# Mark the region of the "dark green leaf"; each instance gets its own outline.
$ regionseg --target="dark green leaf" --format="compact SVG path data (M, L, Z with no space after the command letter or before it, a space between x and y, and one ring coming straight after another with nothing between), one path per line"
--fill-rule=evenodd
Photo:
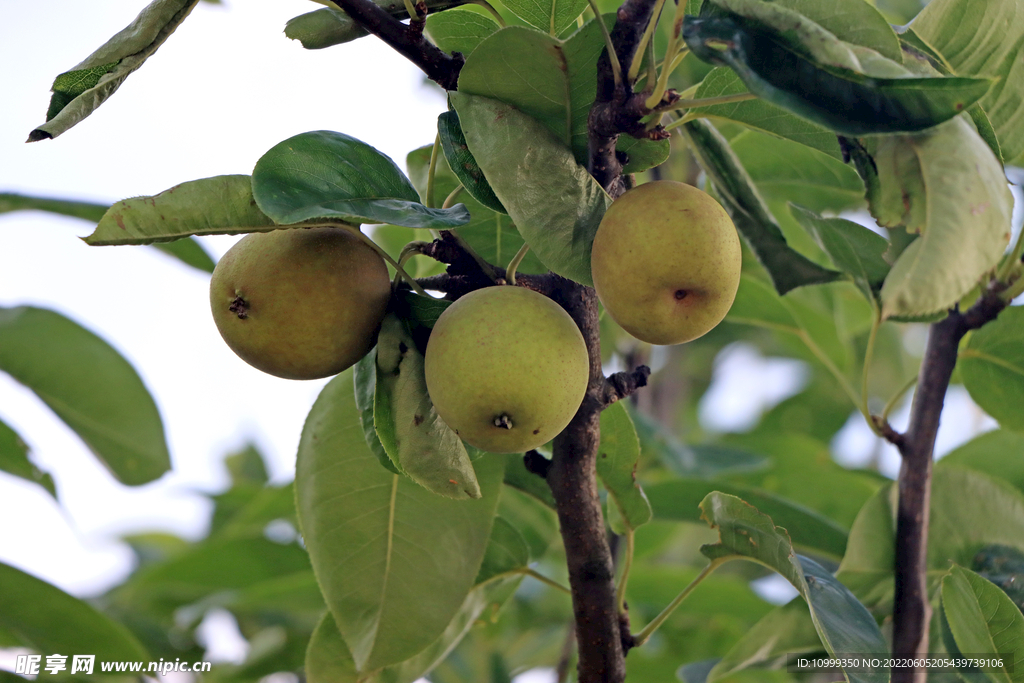
M497 101L458 92L449 95L458 112L468 145L495 192L531 248L548 268L559 274L583 284L591 284L590 253L594 235L611 200L586 169L577 164L568 148L554 138L545 126L511 106Z
M305 543L326 600L361 673L404 661L440 638L471 589L486 548L503 473L504 459L482 457L476 464L482 499L457 501L435 495L406 478L384 470L367 447L355 403L351 372L344 372L326 386L311 411L300 442L297 464L296 499Z
M171 256L186 264L204 272L212 274L216 264L199 242L191 238L151 244L154 248Z
M1002 478L1024 493L1024 435L1007 430L1000 429L985 433L958 447L941 459L939 467L956 466L979 471L995 478ZM963 356L961 356L961 373L963 366Z
M555 503L549 487L544 479L526 469L523 459L523 454L515 453L505 455L507 460L504 483L532 496L550 507L555 509Z
M0 562L0 628L8 629L15 634L22 645L43 653L95 654L98 660L148 660L149 656L132 634L123 626L107 617L88 604L43 581L10 566Z
M354 365L354 385L356 405L360 415L360 420L367 445L385 468L396 474L401 474L400 469L391 459L381 442L374 420L377 367L376 363L377 351L376 346Z
M709 124L695 119L680 128L694 154L712 182L737 228L770 276L777 291L782 294L802 285L830 282L838 277L839 273L823 268L792 249L787 243L779 226L761 198L749 176L721 134Z
M45 123L32 131L27 139L31 142L56 137L86 118L110 97L127 77L150 57L188 15L199 0L153 0L131 23L71 70L58 76L52 87L53 92Z
M1001 544L993 544L983 547L974 558L970 568L992 582L1005 592L1018 608L1024 611L1024 549Z
M991 120L1005 158L1010 161L1024 152L1024 45L1024 12L1017 0L935 0L924 8L911 24L912 32L939 54L953 73L963 76L980 76L1000 79L981 100L980 104Z
M873 617L853 595L826 570L812 560L795 555L786 530L775 526L771 519L740 499L719 493L711 493L701 504L702 516L712 527L719 529L720 543L701 546L701 552L710 559L719 561L741 557L759 562L777 571L799 591L809 606L812 620L828 653L883 653L887 651L887 644ZM869 672L846 672L850 682L888 682L888 670Z
M960 117L930 131L914 135L882 136L869 140L868 147L878 172L879 194L874 197L869 193L872 213L882 226L893 228L903 225L909 232L922 234L901 253L885 281L881 293L883 316L923 316L943 311L958 302L1001 257L1010 237L1010 220L1013 201L1001 166L988 147L967 121ZM949 149L957 149L957 154L949 154Z
M1024 412L1020 409L1024 402L1024 349L1020 343L1024 332L1024 308L1010 307L1001 312L997 318L972 334L960 354L958 366L964 384L974 401L999 422L1005 428L1019 432L1024 431Z
M942 602L943 612L959 650L974 657L1002 660L1002 665L978 667L988 675L989 680L1004 683L1018 683L1024 680L1024 615L1003 591L991 582L968 569L954 565L942 582Z
M437 46L447 53L460 52L468 57L481 42L500 28L491 16L470 5L463 8L457 8L428 15L426 23L426 32Z
M493 211L507 214L500 201L498 200L468 148L456 111L447 111L438 116L438 133L444 154L450 168L461 182L464 188L479 202ZM439 16L446 16L449 12Z
M269 477L263 456L254 445L249 444L244 448L225 457L224 463L230 475L233 485L254 484L262 486L267 484Z
M56 491L51 475L39 469L29 458L29 447L14 430L0 420L0 470L23 479L40 485L56 498Z
M682 32L687 44L700 59L716 65L726 65L732 68L751 92L760 97L824 127L849 136L919 131L949 120L980 99L993 83L987 79L950 77L916 78L900 65L864 48L854 49L798 13L767 3L755 3L755 7L764 8L756 18L743 18L736 15L687 19Z
M396 314L402 319L413 325L432 329L437 320L452 302L445 300L417 294L408 290L402 290L396 294L395 308Z
M764 100L754 99L741 102L708 106L694 109L689 113L711 118L737 122L755 130L799 143L826 154L838 160L842 160L842 154L834 132L793 114ZM711 70L698 87L695 98L700 99L712 98L750 92L733 70L727 67L718 67Z
M498 515L504 519L517 529L527 544L531 558L539 559L544 556L551 544L558 535L558 521L552 505L548 506L533 496L506 485L503 489L498 508ZM535 475L529 475L541 482L547 484Z
M387 223L417 228L453 228L468 222L470 216L463 205L457 205L449 209L430 209L419 203L416 191L393 161L371 146L344 134L328 131L315 131L298 135L277 144L261 157L253 171L252 184L253 196L259 208L278 223L291 224L317 218L339 220L352 223Z
M170 460L161 419L155 403L134 369L118 352L97 336L68 319L52 311L32 307L0 308L0 369L35 392L86 444L123 484L140 485L154 480L170 469Z
M428 394L423 369L424 358L401 320L391 313L383 321L378 338L376 360L377 371L374 414L374 422L380 441L389 457L402 472L432 492L453 499L480 498L481 492L468 452L461 439L438 415Z
M636 479L636 470L640 454L640 444L630 416L622 402L616 402L600 413L600 437L597 460L597 473L615 504L619 513L616 519L626 525L624 529L613 523L612 528L618 533L624 533L625 529L633 530L649 521L652 515L651 507Z
M816 240L838 269L848 274L869 300L875 299L890 269L889 264L882 258L889 246L888 241L868 228L841 218L824 218L810 210L790 203L793 216Z
M681 479L646 485L645 491L657 519L698 522L700 518L700 503L711 491L718 491L739 497L753 505L787 529L795 545L810 552L841 558L846 549L847 531L833 521L806 507L770 493L742 485L723 482Z

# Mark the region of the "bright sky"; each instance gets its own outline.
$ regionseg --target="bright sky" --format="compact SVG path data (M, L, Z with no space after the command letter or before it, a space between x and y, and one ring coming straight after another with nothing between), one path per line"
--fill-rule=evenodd
M249 173L261 154L279 141L307 130L330 129L353 135L391 155L403 167L406 152L433 141L435 116L445 108L440 92L427 88L417 70L374 39L317 52L308 52L282 35L285 20L319 6L304 0L227 0L225 7L202 3L162 48L95 114L56 140L24 145L28 132L43 121L53 77L78 63L133 18L146 1L98 0L89 3L51 0L6 4L0 24L0 63L7 65L0 119L0 190L105 202L156 193L185 180L232 173ZM131 553L115 539L119 534L160 529L195 538L204 535L210 510L196 491L217 491L228 484L221 457L253 439L269 458L275 480L291 480L302 421L324 382L295 382L273 378L250 368L228 350L215 330L208 308L208 277L146 247L88 247L78 239L93 227L77 220L24 212L0 215L0 307L28 304L56 309L103 336L133 363L159 404L167 431L175 469L156 483L133 489L119 485L33 394L0 373L0 416L30 444L35 461L56 477L60 505L41 490L0 472L0 558L78 595L92 595L120 581L131 569ZM716 384L702 409L712 429L741 429L766 408L798 390L804 381L792 361L764 359L751 347L739 347L716 370ZM873 448L863 424L853 424L836 447L850 452L849 463ZM944 433L946 449L988 423L980 421ZM202 241L210 252L219 257L237 238L221 237ZM972 416L969 401L958 395L952 399ZM759 396L758 385L778 389L771 395Z

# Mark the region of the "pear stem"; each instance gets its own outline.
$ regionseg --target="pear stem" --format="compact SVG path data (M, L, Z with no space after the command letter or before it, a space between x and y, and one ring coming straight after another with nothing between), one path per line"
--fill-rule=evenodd
M524 243L508 265L505 278L508 284L515 286L516 282L515 276L517 270L523 259L524 259L530 248L528 244Z
M387 262L395 268L397 273L403 277L410 285L413 291L424 296L430 296L419 284L416 279L410 276L399 263L395 261L392 257L356 226L340 223L332 223L326 225L330 227L340 227L347 230L356 236L375 251Z

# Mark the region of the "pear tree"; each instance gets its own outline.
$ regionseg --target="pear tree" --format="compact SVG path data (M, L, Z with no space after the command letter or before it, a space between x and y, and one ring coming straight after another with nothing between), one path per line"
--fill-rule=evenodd
M198 541L129 538L144 563L122 584L94 601L80 600L14 567L0 563L0 644L47 654L81 649L110 660L202 658L196 627L206 609L226 608L252 646L245 662L197 675L203 681L267 681L274 674L315 683L503 682L534 668L560 682L820 680L823 658L848 682L1024 681L1024 602L1024 319L1013 303L1024 291L1023 245L1008 182L1024 163L1024 14L1016 0L565 0L332 0L287 22L286 38L349 60L352 41L381 40L417 66L447 96L433 138L397 161L343 131L313 130L281 141L260 156L250 174L193 179L109 206L0 193L0 210L41 209L95 221L90 246L150 244L211 273L211 312L228 345L255 369L291 379L328 377L299 438L294 484L274 487L253 448L228 457L232 488L215 496L210 535ZM158 409L133 368L103 339L53 310L0 307L0 369L36 393L126 486L152 482L172 467ZM84 136L102 104L188 19L200 0L152 0L131 24L53 82L49 110L28 141L56 146L71 127ZM714 430L699 415L718 356L740 347L798 360L811 379L744 428ZM957 383L1000 425L935 462L937 430L948 390ZM902 457L896 482L881 475L877 461L843 468L829 454L850 417ZM18 433L0 421L0 470L53 488ZM204 235L247 234L215 267L200 245ZM776 606L750 588L771 575L792 587L793 600ZM301 537L274 543L266 531L282 520L293 522ZM894 414L912 392L906 427ZM925 329L928 341L918 353L909 341Z

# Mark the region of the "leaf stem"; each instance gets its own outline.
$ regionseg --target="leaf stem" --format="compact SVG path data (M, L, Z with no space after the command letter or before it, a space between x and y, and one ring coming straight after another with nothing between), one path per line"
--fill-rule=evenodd
M409 15L411 21L415 21L423 19L415 6L415 3L411 0L403 0L404 5L406 10Z
M626 546L625 555L622 572L616 592L616 606L617 612L621 614L625 612L625 595L634 554L635 546L635 539L633 529L627 529L626 536Z
M683 1L677 3L673 23L673 29L672 36L666 50L663 67L658 81L651 94L645 102L646 108L654 110L661 101L666 90L669 76L677 64L675 60L680 51L679 43L680 39L679 32L687 3Z
M506 274L505 278L509 285L516 285L515 276L516 272L521 262L528 252L530 248L528 244L524 243L523 245L515 255L506 269Z
M873 357L877 334L881 323L881 312L878 306L872 301L873 317L868 339L863 363L861 387L861 397L860 410L868 425L877 436L882 436L880 428L871 417L868 389L870 368Z
M441 209L447 209L451 207L452 203L457 196L464 190L464 186L460 183L446 198L442 205Z
M1000 265L996 274L996 280L1001 283L1006 283L1016 265L1020 263L1022 255L1024 255L1024 226L1017 235L1016 241L1011 251L1004 259Z
M900 398L910 389L918 383L918 377L916 374L908 380L888 401L879 417L884 422L888 422L888 416L895 407Z
M440 144L439 133L435 135L435 140L432 149L428 169L425 203L428 208L437 208L434 202L435 180L436 168L438 159Z
M376 252L387 262L396 269L396 273L402 276L410 285L413 290L418 294L429 296L429 294L419 285L417 281L406 272L402 266L389 255L357 226L341 223L324 224L331 227L339 227L347 230L355 235Z
M516 571L516 572L535 579L544 584L571 596L571 591L566 587L555 581L546 577L532 569L527 567Z
M725 562L721 558L710 562L686 588L653 620L639 633L635 637L634 647L638 647L644 644L650 637L671 615L700 582L719 566Z
M858 395L856 390L847 378L816 343L805 330L799 329L796 334L812 353L826 368L835 378L854 405L859 411L861 404L861 399Z
M702 107L741 102L756 99L756 95L748 92L746 93L738 93L716 97L697 99L681 99L668 106L653 110L653 113L664 113Z
M613 76L613 80L617 91L623 83L622 75L622 71L616 50L609 31L596 4L596 0L588 0L589 6L595 15L595 19L602 31L605 41Z
M470 0L470 4L477 4L485 9L494 17L501 28L507 27L507 24L499 12L486 0Z
M642 53L647 47L649 42L653 45L652 35L660 19L665 0L657 0L649 21L639 42L635 52L634 58L630 66L627 78L627 82L631 83L635 82L639 73L640 66L643 60ZM635 55L640 55L639 59ZM651 80L649 82L653 83L655 81Z

